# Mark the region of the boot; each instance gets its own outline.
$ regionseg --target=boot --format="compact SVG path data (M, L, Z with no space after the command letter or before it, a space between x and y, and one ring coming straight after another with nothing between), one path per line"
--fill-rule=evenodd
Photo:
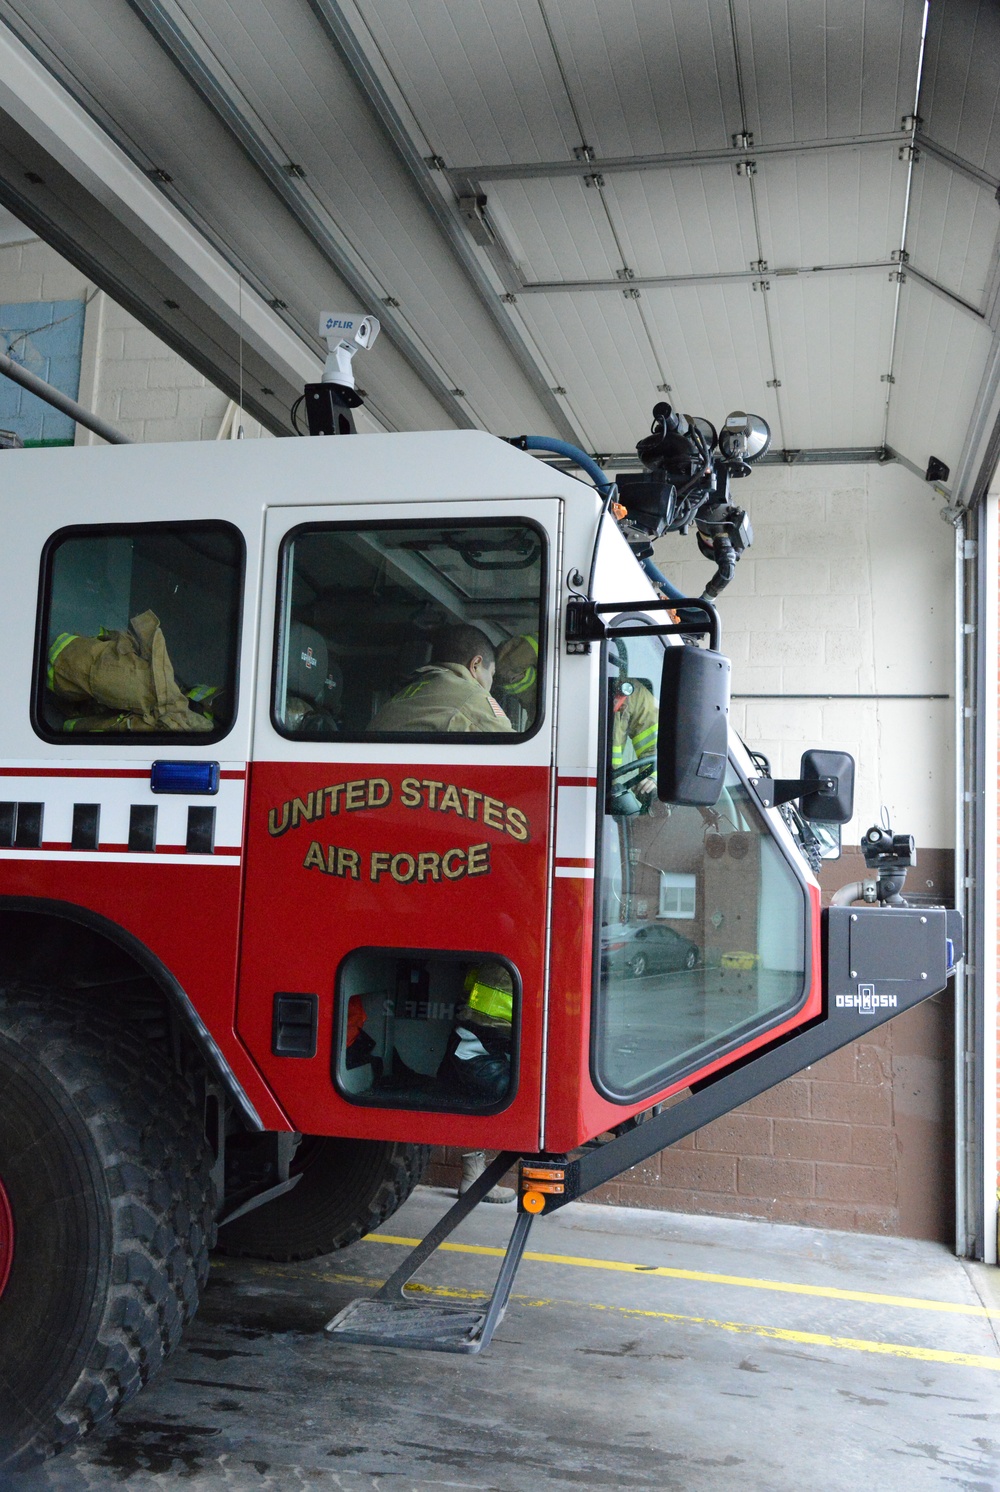
M457 1195L461 1197L482 1174L486 1167L485 1151L481 1150L462 1154L462 1176ZM481 1200L490 1203L506 1203L514 1200L515 1194L513 1189L495 1185Z

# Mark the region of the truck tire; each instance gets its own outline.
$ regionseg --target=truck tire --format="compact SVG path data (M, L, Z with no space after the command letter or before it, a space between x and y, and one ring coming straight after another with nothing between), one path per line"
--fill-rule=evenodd
M18 1468L52 1454L108 1419L149 1379L175 1345L198 1304L214 1233L215 1200L209 1150L189 1088L161 1053L105 1001L72 1001L49 990L0 988L0 1371L0 1468Z
M403 1204L419 1181L429 1159L429 1147L382 1141L304 1136L290 1170L302 1177L291 1191L220 1228L218 1248L225 1254L284 1262L306 1260L344 1248L377 1227Z

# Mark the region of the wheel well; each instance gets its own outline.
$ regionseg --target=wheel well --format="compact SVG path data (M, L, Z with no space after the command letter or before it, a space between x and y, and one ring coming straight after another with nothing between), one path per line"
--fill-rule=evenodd
M73 904L8 898L0 900L0 979L27 982L35 986L49 986L81 1001L121 998L121 1016L132 1025L141 1027L145 1038L168 1049L176 1065L187 1073L207 1099L214 1094L222 1123L226 1110L230 1113L229 1126L259 1131L263 1126L191 1002L176 980L136 938L107 920Z

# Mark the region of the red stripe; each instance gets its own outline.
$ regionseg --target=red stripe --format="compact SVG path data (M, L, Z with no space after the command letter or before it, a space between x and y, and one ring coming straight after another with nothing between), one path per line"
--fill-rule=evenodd
M597 787L597 777L563 777L561 776L556 779L559 787Z
M593 868L595 864L594 858L556 857L555 864L560 867L589 868Z

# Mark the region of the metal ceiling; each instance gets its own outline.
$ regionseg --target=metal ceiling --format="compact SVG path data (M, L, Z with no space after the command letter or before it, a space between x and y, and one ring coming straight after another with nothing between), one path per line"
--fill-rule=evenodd
M1000 405L1000 6L982 0L581 0L0 0L0 198L233 395L243 335L247 407L279 431L299 384L318 369L315 317L326 306L376 310L387 332L360 375L385 428L464 426L561 434L598 453L629 453L659 397L719 421L732 406L759 409L785 452L896 452L922 474L932 454L952 467L951 494L966 500L980 488Z

